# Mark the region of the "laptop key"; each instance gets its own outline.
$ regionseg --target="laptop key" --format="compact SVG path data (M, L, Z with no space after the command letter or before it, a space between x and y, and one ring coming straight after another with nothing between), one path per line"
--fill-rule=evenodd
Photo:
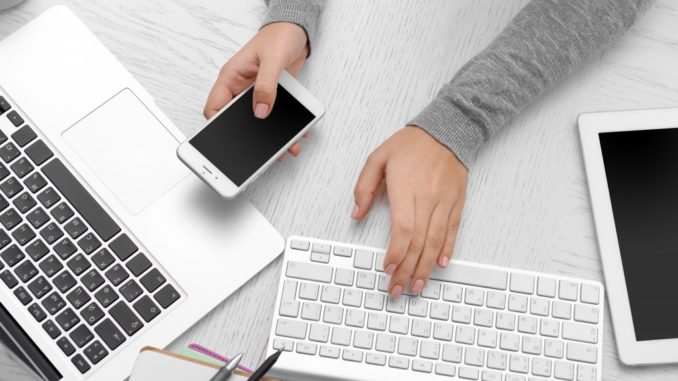
M108 241L121 230L117 224L83 186L63 164L59 159L54 159L45 165L42 169L47 178L51 180L54 184L90 225L103 241Z
M104 278L99 274L96 270L92 269L81 278L82 282L89 291L92 292L95 290L105 282Z
M66 356L69 356L75 352L75 348L68 339L68 338L64 336L58 340L57 341L57 345L63 352Z
M53 315L57 313L66 306L66 303L58 292L53 292L44 299L41 303L47 312L51 315Z
M37 198L46 209L50 209L54 205L61 200L61 196L52 188L48 187L39 194L38 194Z
M36 235L34 231L30 228L28 224L24 223L12 232L12 235L17 242L18 243L23 246L35 238Z
M88 259L84 255L79 253L70 260L68 261L67 265L76 276L78 276L91 267L91 264Z
M37 136L35 132L27 125L25 125L19 129L15 132L11 134L12 139L20 146L18 147L23 147L27 144L34 140Z
M53 156L52 152L41 139L34 143L25 149L26 154L36 165L40 165L46 161Z
M18 148L11 142L9 142L0 148L0 158L6 163L8 163L12 161L21 154Z
M52 281L54 285L61 293L65 293L69 290L74 286L75 286L77 282L75 278L66 270L56 276Z
M109 266L116 261L107 248L103 248L96 253L91 258L95 265L102 271L109 267Z
M40 234L45 241L50 245L52 244L62 237L64 233L58 226L56 223L52 222L40 230Z
M138 276L145 272L147 269L151 267L151 263L148 259L143 253L139 253L127 262L126 266L134 276Z
M0 96L0 116L11 109L11 105L9 103L4 97Z
M101 361L109 353L99 341L95 341L87 347L83 352L90 361L95 365Z
M148 292L153 292L159 287L164 284L166 280L164 276L160 272L158 269L153 269L140 278L141 283Z
M118 258L122 261L126 260L139 249L134 242L129 238L127 234L123 233L110 242L109 247Z
M9 203L5 197L1 195L0 196L0 211L2 211L6 209L9 205Z
M67 308L61 312L55 319L58 324L64 331L68 331L74 327L74 326L80 322L80 319L74 311L70 308Z
M30 193L35 193L43 188L47 183L43 176L38 172L34 172L24 179L24 185L32 192ZM4 177L2 175L2 171L0 168L0 178ZM6 174L9 174L8 170Z
M28 288L37 300L41 298L54 288L52 286L45 277L41 275L32 281L28 286Z
M100 247L101 243L97 237L92 233L86 233L82 238L78 240L78 245L86 254L90 254Z
M45 321L42 326L45 331L50 337L52 339L56 339L61 333L60 329L57 326L52 320Z
M59 259L55 255L51 255L46 258L41 262L40 261L39 266L42 270L45 275L50 278L56 274L63 269L63 265Z
M94 338L93 334L85 324L81 324L71 332L69 336L73 342L77 347L81 348L88 343Z
M0 277L7 287L11 289L17 285L18 284L18 280L14 276L9 270L4 270L4 271L0 273Z
M91 298L87 292L80 286L79 286L74 289L66 296L68 300L76 310L80 309L83 305L89 302Z
M65 222L74 215L73 211L64 201L51 210L51 214L54 219L60 224Z
M38 274L38 270L32 262L27 260L18 265L15 269L15 273L18 278L24 283L28 282L32 279ZM44 285L40 283L34 287L41 287ZM29 286L29 289L33 290ZM36 297L40 297L36 295Z
M95 293L95 297L100 304L105 308L109 307L112 303L119 299L119 296L115 290L109 285L105 285L105 286Z
M104 320L96 327L94 329L97 334L111 350L115 350L117 348L126 341L125 336L111 320L107 318Z
M0 163L0 180L2 180L7 177L10 173L6 166L4 164ZM5 135L1 132L0 130L0 134ZM2 143L1 141L0 144Z
M153 296L159 304L164 308L167 308L177 300L178 300L180 296L176 289L170 284L168 284L159 291Z
M144 292L135 280L132 279L120 287L119 291L128 302L131 302Z
M0 258L2 258L5 263L10 267L12 267L18 263L25 258L24 253L14 244L7 248L0 254Z
M21 216L17 213L15 209L10 208L0 215L0 223L9 231L18 225L22 220Z
M26 158L22 157L12 163L10 167L17 177L21 179L27 175L32 171L33 171L34 167Z
M98 306L96 302L92 302L85 307L81 312L82 318L91 326L97 323L100 319L104 317L105 314L103 310Z
M115 265L105 272L106 276L111 282L115 286L119 285L129 277L129 275L125 269L119 264L115 264Z
M108 312L128 336L131 336L145 325L141 322L127 305L125 302L120 301L112 307Z
M25 306L33 300L33 298L23 286L20 286L14 290L14 294L21 303Z
M87 228L83 222L79 217L74 218L64 225L64 228L69 235L70 235L72 239L76 239L82 235L83 233L87 231Z
M14 110L15 111L8 112L7 117L14 126L17 127L23 124L24 122L23 118Z
M20 192L23 188L20 182L14 177L10 177L1 184L0 185L0 189L6 197L10 199Z
M37 204L33 197L27 192L23 192L23 193L14 199L13 202L14 206L19 210L19 212L23 214L27 212L31 209Z
M68 258L77 251L77 248L69 238L65 237L53 246L53 250L57 253L62 260L66 260Z
M82 355L78 354L72 358L71 361L81 374L84 374L91 369L90 365L87 362L83 357Z
M49 221L50 219L46 212L40 206L30 211L26 217L31 224L35 229L39 228Z
M37 303L33 303L32 305L27 308L29 312L37 322L42 322L47 316L45 312L42 309Z
M0 230L0 250L7 246L10 242L11 244L11 239L7 234L7 233L2 230ZM1 264L0 267L1 268L2 268Z
M148 295L145 295L132 305L136 311L143 318L145 322L149 322L153 319L160 314L160 309L152 300Z

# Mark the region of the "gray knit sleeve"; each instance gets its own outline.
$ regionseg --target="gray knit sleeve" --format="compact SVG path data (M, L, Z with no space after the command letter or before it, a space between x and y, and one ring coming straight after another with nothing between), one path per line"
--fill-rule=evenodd
M604 48L613 40L627 30L653 0L533 0L521 10L514 19L489 46L462 67L452 80L443 87L433 101L409 123L423 129L451 150L468 168L480 146L534 99L576 70L583 61Z
M262 27L275 22L289 22L294 23L302 27L305 31L307 35L309 46L309 56L310 50L311 42L315 36L318 20L325 4L325 0L266 0L268 7L268 14Z

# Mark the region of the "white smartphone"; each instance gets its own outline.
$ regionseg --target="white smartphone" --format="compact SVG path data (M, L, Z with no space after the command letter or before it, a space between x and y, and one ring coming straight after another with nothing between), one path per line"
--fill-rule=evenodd
M275 103L267 119L257 119L253 112L253 86L241 93L210 119L206 123L199 131L184 141L177 149L177 156L206 183L225 198L233 198L250 184L283 153L287 150L316 122L324 115L324 108L320 102L291 75L284 71L280 75Z

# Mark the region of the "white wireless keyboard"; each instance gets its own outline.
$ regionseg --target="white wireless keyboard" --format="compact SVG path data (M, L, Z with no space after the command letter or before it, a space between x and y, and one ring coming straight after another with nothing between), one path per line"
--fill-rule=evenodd
M395 300L387 296L389 277L383 271L384 250L349 244L302 237L290 237L287 243L268 350L269 354L281 348L285 351L269 375L287 380L435 380L454 379L494 381L542 380L547 379L589 381L601 381L604 289L598 282L453 260L446 269L436 269L419 296L409 292Z

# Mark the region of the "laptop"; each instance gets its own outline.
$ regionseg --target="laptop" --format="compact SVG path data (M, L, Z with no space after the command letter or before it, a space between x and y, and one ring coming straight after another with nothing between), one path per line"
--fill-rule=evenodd
M0 324L3 331L42 377L48 380L121 380L127 377L142 346L165 347L284 250L284 240L246 200L224 201L181 164L174 153L183 136L140 85L69 9L60 6L52 8L0 43L0 209Z

